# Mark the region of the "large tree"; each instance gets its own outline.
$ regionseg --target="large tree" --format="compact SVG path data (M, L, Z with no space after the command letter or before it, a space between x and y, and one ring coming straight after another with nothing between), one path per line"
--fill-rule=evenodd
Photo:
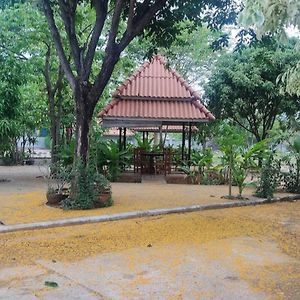
M206 87L205 95L208 100L210 108L215 115L220 118L229 118L254 135L257 141L265 139L272 128L277 116L284 113L289 114L294 114L299 111L300 105L299 101L296 97L287 95L282 92L280 87L276 82L278 75L285 71L286 68L299 58L294 53L293 49L289 48L277 49L276 45L273 45L271 39L267 45L259 42L258 45L245 48L240 51L223 56L217 64Z
M22 89L21 97L24 110L24 117L22 138L23 150L24 151L26 140L39 125L48 126L48 118L44 118L48 111L52 143L52 162L56 161L57 157L60 133L60 123L62 112L63 95L66 99L66 91L68 84L63 79L63 73L58 61L46 21L42 13L34 6L29 3L19 3L11 6L7 6L1 11L0 18L0 25L1 29L0 38L0 49L12 57L16 62L20 61L27 72L27 80L26 85Z
M89 1L67 0L41 0L43 8L61 65L73 91L76 110L76 137L75 162L78 158L86 165L88 155L89 141L89 130L95 107L102 94L123 51L138 35L145 34L152 38L153 42L164 44L172 41L176 32L175 24L184 19L188 19L199 25L204 20L211 26L217 27L234 20L236 13L236 8L234 2L229 0L213 1L153 0L136 1L132 0L119 0L111 1L107 0ZM91 5L94 14L89 27L81 28L77 13L83 6L88 10ZM71 60L68 59L68 51L61 40L66 35L71 55ZM95 59L96 54L103 49L101 61ZM86 38L82 37L82 30L90 30ZM58 22L64 23L64 30L59 30ZM108 34L104 35L106 27ZM98 65L92 65L96 61Z
M288 30L293 29L300 30L300 2L296 0L293 1L289 0L271 0L267 1L263 0L247 0L245 3L245 7L240 16L240 21L245 27L254 26L259 38L264 34L270 32L276 35L280 38L286 38L287 32ZM278 77L284 85L286 92L300 96L300 60L297 60L291 67ZM299 47L295 47L295 50L299 52Z

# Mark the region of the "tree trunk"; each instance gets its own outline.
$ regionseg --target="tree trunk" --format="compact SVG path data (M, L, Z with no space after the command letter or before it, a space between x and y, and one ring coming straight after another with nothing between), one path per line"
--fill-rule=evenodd
M62 108L62 101L61 88L59 88L56 95L57 101L56 106L54 96L52 98L48 97L50 112L51 134L52 141L51 150L51 163L57 163L59 159L59 155L60 135L61 122Z
M87 95L89 93L84 92L79 83L76 87L74 95L75 101L75 113L76 117L75 138L75 147L73 167L76 175L72 178L70 196L74 201L78 192L78 188L83 189L88 188L85 186L81 186L80 183L82 176L86 176L84 170L87 166L89 153L89 131L92 119L94 107L92 105L90 100Z
M59 137L59 131L60 125L56 117L52 118L51 119L51 136L52 140L51 151L51 163L53 164L57 163L58 159L58 155Z
M83 91L83 89L78 86L75 93L76 113L76 123L75 136L76 142L75 146L74 163L78 162L80 159L85 167L88 161L89 141L89 132L90 126L92 119L94 107L93 108L92 102L88 97L88 93Z
M229 197L233 196L232 195L232 169L233 161L232 156L230 156L229 169Z

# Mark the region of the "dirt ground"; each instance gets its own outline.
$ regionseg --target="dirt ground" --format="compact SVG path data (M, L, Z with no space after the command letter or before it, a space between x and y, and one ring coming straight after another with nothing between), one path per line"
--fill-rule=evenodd
M139 210L174 207L181 206L199 204L218 203L231 201L220 198L228 193L228 186L215 186L166 184L160 179L156 180L144 180L142 184L126 183L113 183L112 187L114 203L113 207L96 209L85 211L80 210L76 211L67 211L57 208L52 208L45 205L46 201L45 193L47 188L46 180L41 177L47 174L47 170L45 166L30 166L0 167L0 179L7 179L11 181L7 182L0 182L0 220L6 224L10 224L25 223L75 217L134 211ZM244 193L246 197L252 197L253 188L246 188ZM237 188L234 188L232 192L237 193Z
M0 238L0 299L229 299L299 299L300 291L300 202L296 202L191 213L78 226L43 230L2 234ZM58 284L58 288L46 287L44 281L53 281Z

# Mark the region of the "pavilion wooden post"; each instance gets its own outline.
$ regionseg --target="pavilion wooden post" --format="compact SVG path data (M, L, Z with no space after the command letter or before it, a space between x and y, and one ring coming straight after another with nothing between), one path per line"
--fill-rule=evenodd
M122 129L123 128L119 127L119 151L123 150L122 149Z
M185 157L184 158L185 154L184 156L185 148L185 125L183 125L182 130L182 161L184 161Z
M163 141L162 130L162 126L160 126L159 129L159 143L160 149L163 149Z
M191 152L191 140L192 136L191 123L189 123L189 128L188 143L188 163L190 166Z
M123 149L126 150L126 127L124 127L123 138Z
M145 143L145 131L143 131L143 143Z

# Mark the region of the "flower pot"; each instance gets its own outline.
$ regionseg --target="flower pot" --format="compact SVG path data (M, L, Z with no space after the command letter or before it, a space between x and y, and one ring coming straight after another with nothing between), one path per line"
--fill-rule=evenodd
M46 195L47 200L47 204L53 204L51 205L59 204L60 202L68 197L68 195L60 193L51 192L47 192Z
M111 206L111 192L106 192L99 194L95 203L95 206L98 207L106 207Z

